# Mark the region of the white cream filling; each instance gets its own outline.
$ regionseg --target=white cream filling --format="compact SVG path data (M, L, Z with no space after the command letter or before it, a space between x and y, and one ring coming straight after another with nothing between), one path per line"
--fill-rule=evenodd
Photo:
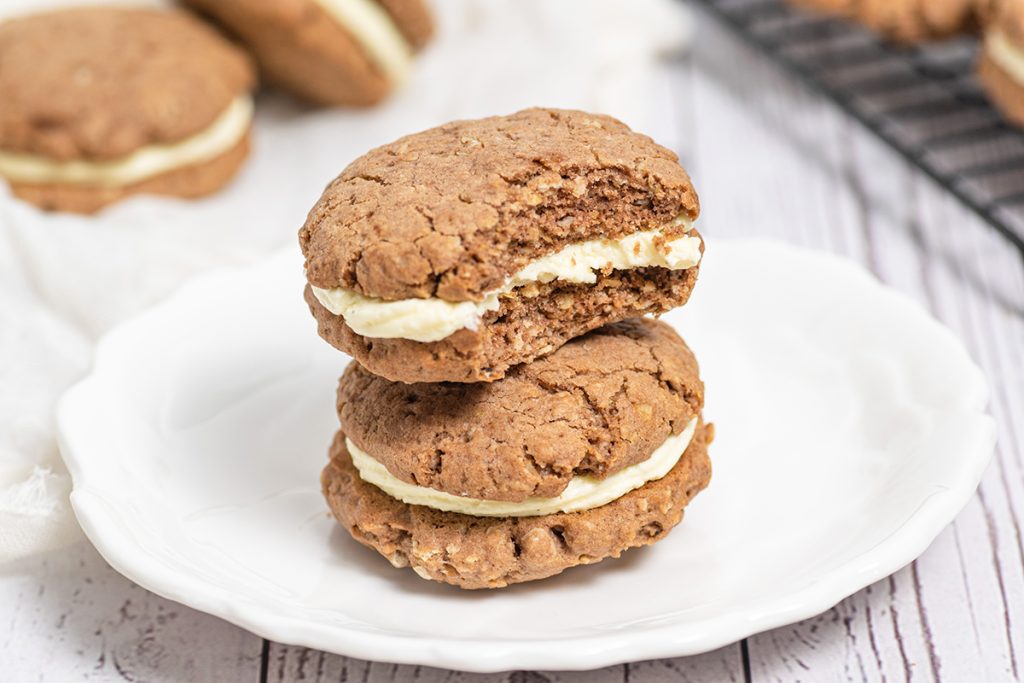
M481 302L450 302L437 298L389 301L361 295L345 288L323 289L313 286L312 290L318 301L333 314L341 316L352 330L361 336L373 338L399 338L422 342L439 341L461 329L476 329L483 315L499 308L501 296L530 283L546 283L554 280L594 284L597 280L597 273L603 269L624 270L653 266L682 271L697 265L701 257L699 237L687 235L660 244L663 228L631 234L618 240L599 239L568 245L558 252L534 260L507 280L501 288L488 292ZM681 225L692 228L689 218L680 217L670 227Z
M413 59L413 49L402 34L389 14L376 0L315 0L333 19L350 33L366 52L369 57L384 73L390 82L397 85L404 81L411 67Z
M190 137L175 143L145 146L123 158L106 161L77 160L62 162L35 155L0 151L0 176L16 182L48 184L64 184L106 186L120 186L132 184L179 168L208 161L230 150L243 138L250 126L253 115L253 100L248 94L235 99L223 113L209 127Z
M1020 83L1024 83L1024 50L1014 45L1002 31L994 30L988 33L985 39L985 49L992 60L1012 78Z
M529 498L521 502L496 501L457 496L430 488L407 483L392 475L384 465L357 447L346 437L346 445L361 479L377 487L392 497L408 504L426 506L434 509L476 516L499 517L522 517L581 511L596 508L611 502L649 482L663 478L678 462L693 437L698 422L695 417L680 434L671 436L644 461L623 469L603 479L580 475L573 477L559 496L546 498Z

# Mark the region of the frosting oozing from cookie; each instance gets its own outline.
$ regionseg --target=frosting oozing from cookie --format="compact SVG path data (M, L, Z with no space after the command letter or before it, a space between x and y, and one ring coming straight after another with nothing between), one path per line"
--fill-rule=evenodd
M446 512L453 512L482 517L525 517L584 511L605 505L648 483L662 478L676 465L692 439L698 423L697 418L692 418L680 434L670 436L646 460L623 469L602 479L584 475L574 476L558 497L532 497L520 502L488 500L459 496L431 488L405 482L391 474L386 467L346 438L346 446L361 479L377 487L392 497L412 505L419 505Z
M671 270L686 270L699 264L701 257L701 239L687 234L667 241L663 231L683 226L688 232L692 225L690 218L682 215L665 228L634 233L618 239L596 239L568 245L557 252L535 259L506 280L502 287L486 293L481 301L450 302L439 298L388 300L366 296L344 288L324 289L313 286L312 290L318 301L333 314L343 317L347 325L359 335L374 338L398 338L421 342L439 341L462 329L476 329L485 313L500 309L501 298L515 291L526 297L531 296L530 285L555 281L594 284L600 271L659 267Z
M102 161L81 159L56 161L40 155L0 151L0 175L12 181L25 183L60 184L106 187L129 185L180 168L209 161L234 148L247 134L253 118L253 99L247 94L236 97L222 114L207 128L179 142L147 145L122 158Z
M371 60L386 76L392 84L400 84L405 80L413 60L413 49L386 10L375 0L314 0L318 5L339 24L345 28L363 49Z

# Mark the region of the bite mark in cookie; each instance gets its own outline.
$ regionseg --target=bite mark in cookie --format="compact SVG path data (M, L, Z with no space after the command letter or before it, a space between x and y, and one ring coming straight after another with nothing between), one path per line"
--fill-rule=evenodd
M379 374L400 381L490 381L502 377L511 366L545 355L573 337L608 323L648 313L660 313L686 302L695 280L704 244L692 225L700 210L693 188L675 155L613 119L581 112L534 109L503 117L453 123L396 141L357 159L327 188L300 233L309 283L307 298L323 337Z
M556 253L536 258L505 280L501 287L483 293L482 300L453 302L436 297L392 300L365 296L346 288L324 289L312 286L313 295L332 314L342 317L353 332L363 337L401 339L422 342L439 341L462 329L477 330L487 312L500 311L502 298L518 290L517 294L528 297L540 293L536 285L554 282L596 284L599 273L653 267L665 268L674 271L690 269L698 265L702 255L702 244L699 236L685 235L669 239L665 236L668 230L683 227L688 233L692 226L690 219L683 215L664 228L634 233L615 240L597 239L567 245Z

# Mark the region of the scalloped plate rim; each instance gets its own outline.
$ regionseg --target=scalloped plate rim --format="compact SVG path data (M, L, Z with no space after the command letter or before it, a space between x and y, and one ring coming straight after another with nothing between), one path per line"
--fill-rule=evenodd
M987 395L984 377L957 337L908 296L881 283L855 262L833 254L763 239L714 240L716 246L776 250L786 258L828 260L845 275L877 290L918 318L917 324L932 327L928 332L954 340L962 366L973 374L977 420L972 429L973 455L963 458L957 475L958 487L930 495L907 522L868 552L851 560L796 591L750 603L743 614L727 614L704 620L698 634L692 625L667 624L639 629L632 640L619 630L600 635L579 635L551 641L452 638L376 633L281 616L265 605L237 604L223 590L192 576L166 576L153 557L139 552L133 540L118 531L111 512L98 502L84 459L76 455L74 415L89 394L106 362L106 348L126 330L156 316L208 282L257 269L274 258L251 265L216 269L193 278L165 300L135 318L115 327L99 341L92 371L62 395L56 410L60 450L73 478L72 507L86 535L113 569L154 593L224 619L269 640L370 660L423 665L485 673L514 669L587 670L633 661L700 654L722 647L749 636L821 614L859 590L912 563L968 503L992 457L995 444L995 422L985 410Z

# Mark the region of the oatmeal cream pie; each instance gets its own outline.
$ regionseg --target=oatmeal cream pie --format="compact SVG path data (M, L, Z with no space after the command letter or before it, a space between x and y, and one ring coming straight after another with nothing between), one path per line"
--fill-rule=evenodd
M425 0L184 0L186 4L215 20L246 43L256 57L267 80L312 103L331 106L366 106L378 103L406 79L416 53L426 45L433 32L432 19Z
M506 116L452 123L386 144L355 161L327 187L299 234L308 278L306 298L324 339L353 356L371 372L401 382L470 382L499 380L512 367L550 353L570 339L602 325L650 313L659 314L686 302L696 281L704 244L693 226L699 212L698 198L676 155L610 117L575 111L533 109Z
M979 77L985 92L1007 119L1024 127L1024 0L1014 0L1002 3L986 29L978 64Z
M694 355L667 324L648 319L635 319L602 328L569 342L554 353L531 364L518 366L499 382L470 384L402 384L383 379L352 362L339 382L338 407L341 426L322 477L323 491L336 518L359 542L377 550L397 567L410 567L422 577L467 588L497 587L551 576L573 566L595 562L661 539L682 519L684 506L710 481L709 428L702 423L703 389Z
M945 38L972 30L976 27L976 16L983 0L789 0L791 4L840 16L855 20L892 40L903 43L911 43Z
M207 195L229 182L247 155L253 106L250 92L254 84L254 71L247 57L213 30L185 12L169 10L89 7L41 13L0 22L0 174L10 185L14 194L43 208L90 213L131 194L149 193L187 197Z

